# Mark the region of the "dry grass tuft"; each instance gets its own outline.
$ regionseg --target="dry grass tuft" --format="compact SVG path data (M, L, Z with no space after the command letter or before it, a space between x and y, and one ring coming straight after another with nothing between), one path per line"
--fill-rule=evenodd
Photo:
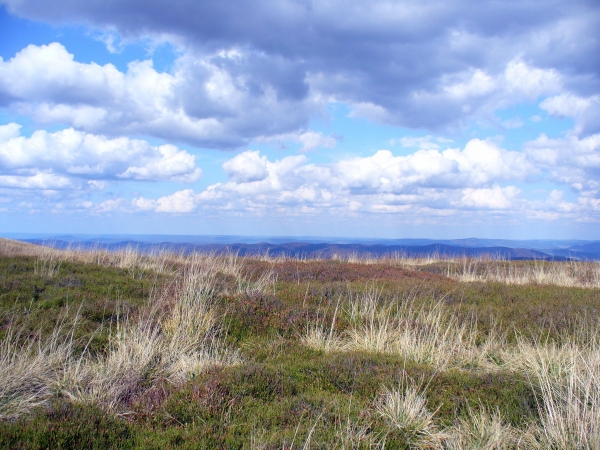
M308 327L302 341L307 345L318 350L333 351L363 351L396 355L419 363L431 365L440 371L451 367L493 370L497 367L495 355L500 353L505 342L504 338L493 330L483 337L479 336L475 322L459 323L456 317L448 314L444 309L441 300L418 306L412 297L394 301L384 301L377 290L373 289L359 295L351 295L346 307L346 311L352 326L343 333L334 333L334 322L328 328L321 320Z
M436 411L432 412L427 409L424 391L415 385L404 388L392 389L384 388L375 406L375 411L387 424L389 431L399 436L401 441L406 443L409 448L421 449L425 448L429 449L442 448L442 444L448 436L439 429L435 422L434 418Z
M51 396L57 393L78 402L94 403L105 409L118 412L126 411L135 398L161 381L180 384L194 377L208 367L238 364L241 360L238 352L227 348L223 342L224 331L212 306L217 292L215 285L216 274L224 271L239 273L239 267L226 265L232 260L209 258L196 258L186 265L174 282L148 309L133 317L122 316L110 333L110 341L103 356L92 356L86 351L79 355L74 355L72 338L59 325L46 342L27 341L19 346L17 333L11 333L0 342L0 419L15 418L30 411L34 407L45 404ZM52 252L49 261L55 261Z
M496 282L521 285L531 284L554 285L570 287L600 288L600 262L581 262L577 261L561 262L536 261L532 262L512 262L508 261L496 262L488 262L465 258L460 265L448 265L447 277L464 282Z
M582 328L579 334L571 338L567 338L560 344L549 345L544 343L521 347L521 355L523 359L523 369L539 392L538 405L540 423L534 434L536 438L535 442L538 448L558 449L600 449L600 349L598 345L598 325Z
M54 381L71 356L72 344L71 335L62 333L62 325L59 325L51 336L44 342L29 340L24 343L19 343L19 337L13 330L9 330L0 343L0 420L12 419L31 412L34 408L46 404L53 393Z
M512 427L504 423L498 410L490 413L483 405L478 412L470 408L468 410L468 417L459 419L457 424L448 431L449 437L445 447L449 450L506 450L516 448L526 448L521 446L517 431Z
M65 378L61 383L63 393L74 400L91 402L111 410L118 410L130 404L131 400L161 379L176 384L180 384L194 377L210 366L238 364L241 360L237 351L232 351L224 346L214 310L211 304L216 293L214 285L214 273L212 269L197 263L186 268L176 284L174 298L160 298L155 308L135 319L123 318L112 335L106 356L100 359L87 358L74 361L65 372ZM168 305L165 312L163 305Z

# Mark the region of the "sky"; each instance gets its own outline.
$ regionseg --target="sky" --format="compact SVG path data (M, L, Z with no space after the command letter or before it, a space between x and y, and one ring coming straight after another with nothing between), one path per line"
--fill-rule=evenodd
M0 0L0 233L134 233L417 238L600 239L600 3L596 0L416 0L394 1L368 0L228 0Z

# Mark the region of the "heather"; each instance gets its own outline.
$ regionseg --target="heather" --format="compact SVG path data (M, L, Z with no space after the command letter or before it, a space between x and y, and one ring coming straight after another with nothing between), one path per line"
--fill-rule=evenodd
M118 252L61 250L1 240L0 247L0 446L8 448L444 448L505 449L515 448L600 449L599 265L591 262L506 261L462 258L300 259L208 254L141 253L132 248Z

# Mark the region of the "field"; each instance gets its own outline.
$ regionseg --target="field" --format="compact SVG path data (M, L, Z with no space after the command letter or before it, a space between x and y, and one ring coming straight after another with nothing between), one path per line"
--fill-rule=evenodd
M119 252L58 250L0 239L0 448L239 448L262 449L322 448L473 449L600 449L600 263L422 258L303 260L264 257L240 258L235 255L139 253L132 249Z

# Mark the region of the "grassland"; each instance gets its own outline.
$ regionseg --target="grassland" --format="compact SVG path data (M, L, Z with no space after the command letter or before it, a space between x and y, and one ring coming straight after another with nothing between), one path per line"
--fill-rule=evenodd
M141 254L136 252L62 251L0 239L0 448L241 448L264 449L300 448L497 449L600 449L600 267L598 263L416 259L300 260L207 255Z

